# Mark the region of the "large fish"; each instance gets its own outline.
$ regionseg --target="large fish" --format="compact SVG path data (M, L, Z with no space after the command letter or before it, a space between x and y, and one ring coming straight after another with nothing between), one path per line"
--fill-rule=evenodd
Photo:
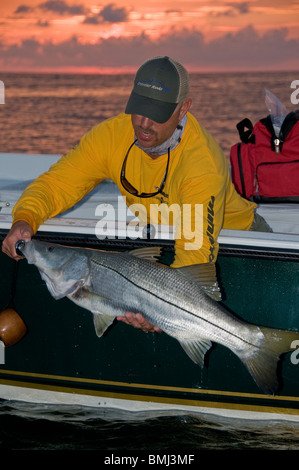
M216 279L215 266L209 263L176 269L159 264L157 257L159 253L156 248L137 249L130 252L114 252L68 247L33 240L27 243L19 241L18 248L30 263L37 267L50 292L55 299L67 297L78 305L92 312L97 335L101 336L117 316L121 316L128 312L140 312L147 320L178 340L185 351L194 362L203 367L204 355L214 342L224 345L236 354L245 365L260 388L267 394L274 394L277 390L278 385L276 369L279 356L283 353L291 350L291 342L299 338L299 333L256 326L238 319L227 311L219 301L221 297Z

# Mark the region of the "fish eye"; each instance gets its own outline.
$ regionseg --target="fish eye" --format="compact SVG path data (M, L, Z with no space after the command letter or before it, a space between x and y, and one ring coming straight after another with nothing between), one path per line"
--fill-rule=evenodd
M53 246L49 246L47 250L47 251L51 252L55 249L54 248Z

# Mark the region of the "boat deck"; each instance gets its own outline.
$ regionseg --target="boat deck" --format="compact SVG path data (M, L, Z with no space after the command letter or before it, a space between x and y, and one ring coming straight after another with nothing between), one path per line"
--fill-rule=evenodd
M70 233L95 235L95 230L99 218L96 214L96 208L101 204L104 211L109 206L113 206L116 217L109 221L107 216L108 229L105 233L112 236L116 233L119 238L137 238L134 223L135 217L127 208L116 185L109 180L105 180L82 200L71 209L66 212L46 221L40 228L40 232ZM0 153L1 176L0 181L0 228L5 230L10 228L12 222L11 213L15 204L26 187L38 176L45 171L61 157L57 155L11 154ZM276 247L283 246L297 248L299 239L299 204L261 204L258 208L258 213L262 215L273 230L273 234L245 232L222 230L219 239L219 244L246 244L253 245L258 244ZM161 228L155 235L155 239L166 240L173 240L175 235L171 228L165 229ZM137 235L143 238L148 238L143 234L138 232ZM109 223L111 231L109 233Z

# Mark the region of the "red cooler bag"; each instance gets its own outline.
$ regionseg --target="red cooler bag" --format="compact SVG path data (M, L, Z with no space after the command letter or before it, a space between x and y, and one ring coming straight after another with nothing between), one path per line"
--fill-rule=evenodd
M236 189L244 198L257 202L299 202L299 110L288 114L283 122L278 137L275 133L270 116L260 120L253 126L249 119L242 120L237 126L241 141L232 146L230 154L231 176Z

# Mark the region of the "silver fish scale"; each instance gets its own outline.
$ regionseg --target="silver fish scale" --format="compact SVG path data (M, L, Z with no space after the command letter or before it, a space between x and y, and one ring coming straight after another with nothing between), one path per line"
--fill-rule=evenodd
M111 324L115 316L123 315L127 312L141 312L147 320L178 340L185 351L194 362L202 366L205 353L211 346L211 341L222 344L238 355L262 390L267 393L274 394L277 388L277 360L279 355L290 350L290 344L298 337L299 333L291 331L280 331L248 324L231 315L218 301L214 265L209 264L177 269L162 266L152 261L157 255L156 249L140 249L130 253L115 253L95 250L75 249L34 241L30 241L21 249L30 264L36 265L54 298L66 296L74 302L92 312L96 331L99 337ZM214 291L211 295L211 283Z
M146 319L177 339L186 338L190 339L190 331L194 333L194 338L207 336L212 340L231 346L232 339L231 334L235 334L237 343L241 340L240 335L245 338L248 334L248 328L234 318L229 316L218 303L210 299L203 291L198 284L185 276L175 269L162 266L148 260L137 258L127 253L116 253L102 252L91 255L91 277L92 289L96 294L105 297L115 309L117 315L123 315L126 311L142 313ZM226 333L229 335L225 340Z

